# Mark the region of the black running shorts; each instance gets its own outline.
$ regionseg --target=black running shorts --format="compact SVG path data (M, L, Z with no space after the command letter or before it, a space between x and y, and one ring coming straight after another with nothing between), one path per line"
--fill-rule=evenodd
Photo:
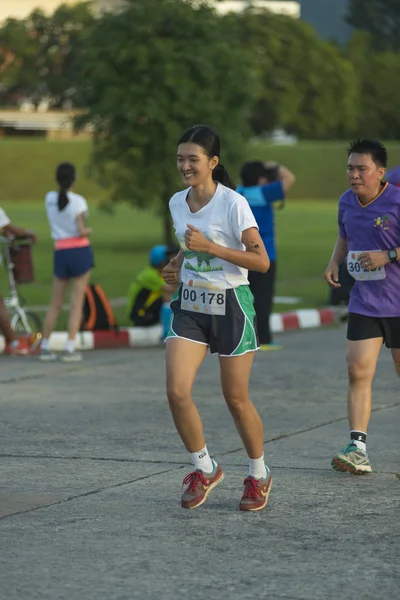
M381 338L388 348L400 348L400 317L372 317L363 315L356 313L349 313L347 333L347 339L351 341L357 341L375 338Z

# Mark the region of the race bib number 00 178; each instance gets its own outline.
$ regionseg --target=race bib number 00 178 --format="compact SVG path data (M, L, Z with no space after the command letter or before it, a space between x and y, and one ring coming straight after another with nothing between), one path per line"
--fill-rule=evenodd
M181 305L181 309L210 315L225 315L226 309L226 290L212 290L201 288L197 288L182 284Z
M366 269L362 267L357 257L362 253L366 251L349 251L347 258L347 267L348 271L353 278L358 281L374 281L383 279L386 277L385 266L378 267L374 269Z

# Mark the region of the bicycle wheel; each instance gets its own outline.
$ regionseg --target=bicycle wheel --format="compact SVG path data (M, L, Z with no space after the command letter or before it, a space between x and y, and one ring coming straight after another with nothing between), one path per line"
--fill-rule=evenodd
M35 314L26 310L14 314L11 320L11 328L18 334L24 334L29 336L29 345L33 351L39 347L42 336L41 334L42 326L40 318Z

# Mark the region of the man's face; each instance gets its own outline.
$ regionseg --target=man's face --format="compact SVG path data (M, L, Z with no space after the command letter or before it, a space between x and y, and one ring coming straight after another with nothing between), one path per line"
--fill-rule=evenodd
M348 159L347 166L347 175L350 186L354 193L360 196L367 196L376 194L380 183L385 173L386 169L376 164L372 159L370 154L351 153Z

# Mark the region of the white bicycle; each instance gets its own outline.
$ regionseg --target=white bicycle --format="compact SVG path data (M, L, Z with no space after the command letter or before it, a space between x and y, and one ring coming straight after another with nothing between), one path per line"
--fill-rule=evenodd
M25 309L20 300L17 283L29 283L33 282L33 271L30 248L32 241L26 238L20 239L11 238L0 236L0 263L3 262L7 275L9 291L9 295L4 298L4 302L10 314L10 320L12 329L18 334L24 335L29 337L29 345L33 352L40 345L42 325L40 318L34 313Z

